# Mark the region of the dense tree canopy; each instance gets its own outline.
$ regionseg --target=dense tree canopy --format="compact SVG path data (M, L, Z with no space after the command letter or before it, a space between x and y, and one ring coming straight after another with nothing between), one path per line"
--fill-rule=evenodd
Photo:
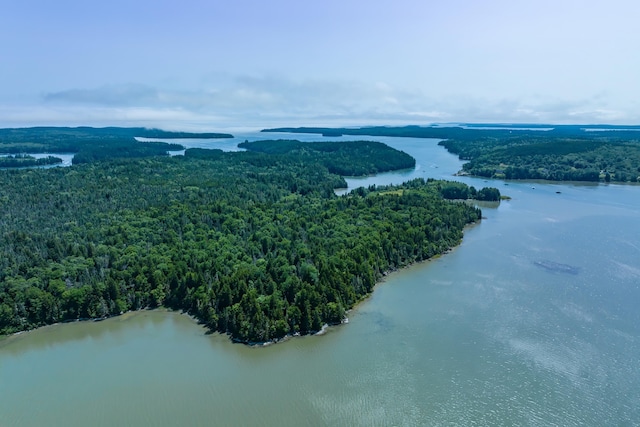
M41 158L36 158L32 156L21 154L14 155L0 156L0 168L12 168L29 167L51 165L62 163L62 159L53 156L49 156Z
M269 131L304 133L317 133L329 136L346 135L398 136L443 139L440 144L463 160L468 160L460 173L477 176L510 179L541 179L563 181L585 181L640 182L640 126L572 125L469 125L463 126L439 126L423 127L417 126L395 127L336 128L284 128L265 130Z
M324 323L340 323L348 309L370 292L383 273L438 254L459 243L464 225L480 219L480 211L465 204L447 202L440 194L443 182L417 180L395 187L359 189L338 198L332 189L346 186L342 177L330 172L329 155L313 150L302 153L222 152L218 150L187 150L185 156L106 160L64 168L0 171L0 333L10 333L56 322L115 315L130 310L161 306L188 311L209 327L242 342L259 342L318 331ZM358 169L369 160L360 158L361 147L355 142L337 154L341 165L347 160Z
M610 137L590 138L551 138L543 136L514 137L502 139L493 139L485 138L470 142L455 140L447 140L440 143L450 151L469 161L463 165L463 173L479 176L512 179L541 179L563 181L596 181L638 182L640 178L640 140L622 140Z
M104 128L79 127L75 128L57 127L36 127L32 128L14 128L0 129L0 153L75 153L73 164L88 163L117 157L122 158L134 158L167 155L167 151L184 149L182 145L162 142L154 142L140 143L134 138L138 137L172 139L179 138L232 138L230 134L172 132L155 129L110 127Z
M415 159L406 153L395 150L388 146L379 142L369 141L337 142L328 141L307 143L295 140L266 140L264 141L246 142L239 144L239 146L253 151L274 154L286 154L290 157L303 161L311 154L315 159L323 164L332 173L344 176L352 176L365 175L394 170L415 168ZM357 163L352 162L355 157Z
M467 185L463 183L450 181L440 181L428 180L434 184L443 198L451 200L464 200L471 199L481 201L501 201L501 196L500 192L497 188L489 187L485 187L478 191L475 187Z

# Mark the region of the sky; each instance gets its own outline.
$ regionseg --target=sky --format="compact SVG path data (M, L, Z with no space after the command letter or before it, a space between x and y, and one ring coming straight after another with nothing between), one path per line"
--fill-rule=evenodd
M279 126L341 126L426 124L455 122L640 124L640 3L635 0L392 0L326 0L315 2L287 0L173 0L1 0L0 27L0 127L19 127L39 125L143 126L180 130L256 129Z

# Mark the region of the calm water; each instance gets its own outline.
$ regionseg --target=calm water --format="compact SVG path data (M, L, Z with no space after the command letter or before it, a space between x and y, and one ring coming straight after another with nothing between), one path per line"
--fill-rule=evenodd
M482 210L486 219L466 231L463 244L445 256L390 275L367 300L349 314L350 322L319 337L304 337L261 349L232 344L223 336L209 335L184 314L145 311L103 321L52 326L0 340L0 426L201 425L292 425L434 426L449 425L627 426L640 425L640 242L640 186L509 183L463 178L478 189L485 185L497 186L513 200ZM446 178L460 168L460 162L431 140L372 138L382 140L417 157L417 170L349 181L350 185L399 182L416 176ZM237 140L284 136L247 134ZM320 136L294 136L316 141Z

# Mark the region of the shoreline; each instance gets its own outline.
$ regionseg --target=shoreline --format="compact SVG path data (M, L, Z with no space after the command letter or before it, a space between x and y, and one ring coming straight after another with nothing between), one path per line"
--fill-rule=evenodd
M612 181L608 182L604 181L586 181L564 180L529 179L509 179L493 177L485 177L462 172L460 171L453 174L454 177L465 177L477 179L481 179L487 182L501 182L505 185L518 183L529 184L533 184L537 183L539 184L554 185L552 184L561 185L584 186L594 186L592 187L600 186L619 185L624 186L628 185L633 186L640 186L640 182L626 181Z
M452 252L463 245L464 239L464 234L467 230L480 224L483 218L468 224L463 229L463 236L459 243L443 252L422 260L412 262L402 266L382 272L380 277L376 282L371 291L360 299L350 308L345 310L345 317L340 323L324 324L320 330L305 334L298 333L288 334L280 338L267 341L257 342L244 341L236 339L227 333L211 329L202 321L188 312L181 310L176 310L163 306L152 308L147 307L137 310L131 310L112 316L97 318L84 318L62 321L16 332L10 334L0 335L0 343L33 332L47 328L82 323L97 323L114 319L126 320L128 317L142 314L146 312L161 312L187 316L190 321L204 329L203 335L215 335L224 336L227 341L233 344L241 344L251 348L261 348L285 342L295 338L304 337L321 337L343 325L350 323L348 314L358 309L361 305L372 297L378 287L386 282L389 276L419 265L434 261Z

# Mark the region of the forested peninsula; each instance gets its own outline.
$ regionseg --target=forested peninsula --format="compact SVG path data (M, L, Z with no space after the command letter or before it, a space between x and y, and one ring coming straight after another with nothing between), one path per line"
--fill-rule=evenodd
M78 164L116 158L136 158L168 155L167 151L184 149L182 145L163 142L149 142L141 143L137 141L135 137L170 139L184 139L201 138L205 139L224 138L233 138L231 134L215 133L195 133L166 131L157 129L109 127L102 128L84 127L33 127L29 128L14 128L0 129L0 153L10 154L41 153L74 153L73 163ZM24 167L26 164L9 163L5 162L4 167ZM51 159L48 164L54 164Z
M414 158L404 152L396 150L378 142L368 141L358 141L346 143L342 142L322 142L306 143L295 140L278 140L276 144L271 141L244 142L237 146L253 151L271 154L288 154L289 158L305 161L307 156L311 154L315 162L320 162L331 173L343 176L362 176L389 171L414 168L416 163ZM359 159L354 162L354 158Z
M12 155L0 156L0 168L14 168L27 167L42 166L53 165L62 163L62 159L54 156L49 156L41 158L35 158L35 157L23 154Z
M347 310L367 295L385 273L444 252L460 242L465 225L481 220L481 210L464 203L453 203L443 198L471 194L464 184L417 179L399 186L360 188L344 196L336 196L334 189L347 186L336 170L347 175L370 174L392 167L407 167L414 159L381 143L347 142L333 145L274 141L245 144L246 152L188 149L182 157L155 155L137 158L109 157L106 142L98 157L68 168L0 170L0 333L7 334L58 322L102 318L133 310L162 306L191 313L212 331L228 334L235 341L247 343L268 342L291 335L315 333L325 324L341 323Z
M427 126L344 128L289 128L267 129L263 132L317 133L327 136L358 135L433 138L444 139L439 144L466 161L460 174L503 179L539 179L561 181L620 182L640 182L640 126L582 125L521 125L470 124L462 126Z

